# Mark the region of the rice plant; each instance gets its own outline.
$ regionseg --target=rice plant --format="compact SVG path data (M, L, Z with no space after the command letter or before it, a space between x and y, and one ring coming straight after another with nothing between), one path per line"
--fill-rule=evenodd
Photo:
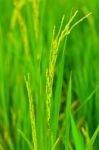
M75 150L98 150L99 146L99 105L98 101L99 97L99 70L98 68L99 60L98 41L99 43L98 22L98 1L73 1L69 0L65 1L56 0L52 1L40 0L1 0L0 3L0 150Z

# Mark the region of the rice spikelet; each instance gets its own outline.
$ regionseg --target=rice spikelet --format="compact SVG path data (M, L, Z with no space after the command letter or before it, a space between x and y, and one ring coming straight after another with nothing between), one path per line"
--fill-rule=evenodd
M20 11L23 6L25 3L25 1L23 0L20 1L14 0L14 8L15 6L14 10L11 22L11 30L13 30L15 26L16 22L17 21L18 21L20 28L22 36L23 43L25 52L25 55L28 56L29 54L29 47L27 34L27 30L26 25L21 15Z
M29 56L29 46L27 34L27 30L26 25L20 13L20 12L17 11L17 16L19 24L21 31L23 43L25 52L26 57L27 56Z
M11 30L13 30L15 26L17 19L17 11L20 11L24 5L25 3L25 1L23 0L19 1L15 0L13 0L14 2L13 1L14 5L14 9L13 14L11 20Z
M54 37L55 33L55 29L54 27L53 33L53 37L51 47L50 58L49 62L49 66L46 72L46 99L47 115L47 119L48 131L50 128L50 115L51 101L52 93L53 81L54 77L55 65L57 57L58 50L61 42L65 37L69 35L73 28L87 17L91 14L92 13L90 13L84 17L79 20L70 27L71 24L78 12L77 10L72 17L70 19L63 30L61 31L64 19L64 17L63 15L62 19L59 31L56 37Z
M39 1L37 0L28 0L32 3L33 11L33 20L34 26L34 30L35 34L37 40L39 36Z
M29 106L30 118L32 130L32 138L34 146L34 150L37 150L37 139L36 128L35 117L34 108L33 101L31 88L29 79L29 75L28 74L28 79L27 81L25 77L25 81L27 89L29 102Z

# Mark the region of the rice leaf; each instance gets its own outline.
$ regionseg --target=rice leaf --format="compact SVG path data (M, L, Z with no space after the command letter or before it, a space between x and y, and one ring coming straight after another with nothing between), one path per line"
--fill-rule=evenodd
M27 138L25 134L19 129L18 130L18 131L22 137L26 142L28 145L30 149L31 150L33 149L33 147L31 143Z
M69 149L69 141L70 127L70 122L71 108L71 85L72 87L71 75L70 78L69 85L67 97L66 111L65 124L66 122L66 128L65 141L65 150Z
M71 124L73 137L76 150L84 150L83 143L81 139L81 136L77 128L73 117L71 113Z
M98 126L95 131L93 135L90 140L90 141L87 146L86 150L91 150L95 141L96 138L99 133L99 126Z

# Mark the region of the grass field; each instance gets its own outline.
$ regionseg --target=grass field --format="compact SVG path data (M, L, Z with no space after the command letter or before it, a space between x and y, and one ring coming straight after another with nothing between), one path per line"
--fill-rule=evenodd
M0 0L0 150L75 150L99 150L99 1L97 0L92 1L86 0L19 0Z

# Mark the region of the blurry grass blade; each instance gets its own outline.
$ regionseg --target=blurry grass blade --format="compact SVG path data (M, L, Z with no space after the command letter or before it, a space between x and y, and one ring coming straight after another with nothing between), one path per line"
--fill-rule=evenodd
M95 131L91 139L90 140L90 141L87 146L86 150L91 150L93 147L93 145L97 136L99 133L99 126L98 126Z
M56 150L55 149L60 139L59 137L54 144L52 148L52 150Z
M84 150L83 145L81 138L81 136L77 128L73 117L71 113L71 121L72 133L73 135L74 143L76 150Z
M69 149L69 136L70 132L69 134L70 130L70 122L71 108L71 87L72 85L71 76L70 74L70 78L68 90L67 98L66 111L65 123L66 127L66 129L65 133L66 131L65 136L65 150Z
M14 150L14 146L11 138L9 135L8 139L8 143L10 150Z
M69 150L74 150L70 142L69 145Z
M33 149L33 147L31 143L27 138L25 134L19 129L18 130L18 131L21 135L28 145L30 149L31 150Z
M84 107L91 99L94 94L95 94L99 87L96 87L96 89L92 91L90 95L86 98L87 99L83 101L85 102L82 102L82 103L75 112L76 113Z

